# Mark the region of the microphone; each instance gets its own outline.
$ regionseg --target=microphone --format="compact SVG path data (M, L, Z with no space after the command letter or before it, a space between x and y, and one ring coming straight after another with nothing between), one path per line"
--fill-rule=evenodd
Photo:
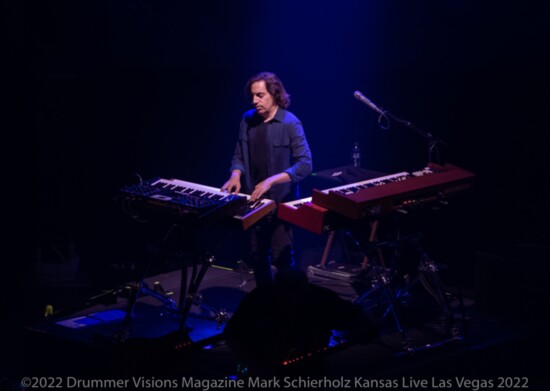
M366 97L359 91L355 91L353 95L354 95L354 97L368 106L372 109L380 114L384 114L384 111L380 108L378 107L371 101Z

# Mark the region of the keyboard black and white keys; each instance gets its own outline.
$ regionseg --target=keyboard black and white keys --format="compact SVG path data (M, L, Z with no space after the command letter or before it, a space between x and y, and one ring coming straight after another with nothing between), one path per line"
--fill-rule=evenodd
M267 199L257 201L253 203L249 202L250 196L245 194L230 194L222 192L217 188L177 179L166 179L157 177L140 183L122 187L116 197L125 212L132 215L140 215L145 214L149 217L153 215L165 216L181 221L192 223L213 223L225 217L233 217L241 222L244 230L248 228L275 207L275 202Z
M455 166L448 164L442 166L431 163L421 170L412 172L403 172L324 190L313 190L312 201L313 203L352 219L361 219L370 215L394 211L406 203L420 200L429 197L434 198L441 194L449 194L471 187L475 174Z
M421 170L412 172L401 172L322 190L314 189L311 197L280 204L278 211L279 218L317 234L353 224L354 220L369 218L375 219L385 213L395 211L411 202L421 201L426 202L427 198L435 199L441 194L447 195L470 187L475 174L448 164L442 166L431 164Z
M334 212L323 205L316 204L312 197L305 198L284 203L279 206L278 213L278 217L286 221L317 234L336 229L349 223L346 218L340 214ZM403 180L410 175L406 172L399 173L371 179L331 188L319 191L328 197L331 192L335 192L342 195L352 194L360 190L389 183L396 181Z

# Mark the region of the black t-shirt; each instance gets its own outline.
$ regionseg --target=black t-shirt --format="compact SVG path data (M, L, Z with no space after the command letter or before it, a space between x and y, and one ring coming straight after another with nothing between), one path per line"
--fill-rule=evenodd
M262 122L251 129L249 137L250 137L250 149L251 175L252 183L254 186L268 177L267 168L267 154L268 150L267 145L267 123Z

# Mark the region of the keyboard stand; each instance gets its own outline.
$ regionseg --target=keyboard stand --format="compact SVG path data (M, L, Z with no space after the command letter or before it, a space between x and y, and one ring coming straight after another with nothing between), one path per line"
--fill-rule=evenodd
M181 319L180 320L179 331L182 332L190 330L192 328L187 324L187 320L192 304L198 300L198 290L203 279L209 267L213 264L214 260L213 256L206 253L198 259L201 264L199 271L197 260L193 261L192 272L188 285L188 276L187 267L183 266L181 270L180 299L179 297Z
M125 317L122 328L115 337L117 341L123 341L130 337L131 326L134 319L134 310L137 300L141 296L149 295L162 302L165 309L171 313L179 316L179 328L174 332L170 333L174 339L184 341L188 333L192 328L188 323L188 317L193 304L201 305L201 298L198 292L201 283L208 269L214 263L214 256L209 252L219 244L216 240L222 240L231 228L233 222L227 223L221 221L216 225L195 225L191 226L172 224L161 242L163 246L166 245L167 240L174 231L179 230L178 234L174 240L177 247L169 249L180 255L182 260L181 270L179 300L177 304L169 295L165 294L160 284L155 284L152 290L144 281L128 283L124 288L128 293L128 298ZM219 328L227 319L223 311L213 311ZM144 270L148 269L153 258Z
M327 262L333 243L336 230L330 231L324 248L322 257L319 266L322 268L326 267ZM377 234L379 223L378 219L370 223L371 227L371 231L369 237L369 243L375 244L378 241ZM369 263L369 257L364 253L361 265L361 269L364 270L368 267ZM380 248L377 246L378 255L382 266L385 267L385 262Z
M131 282L125 285L124 288L128 293L128 297L126 305L125 316L122 328L116 336L116 339L120 341L126 340L130 335L130 330L132 322L135 305L137 303L137 299L141 296L150 296L162 302L165 309L172 313L179 313L179 309L175 301L170 296L165 294L162 287L157 283L154 284L154 288L152 290L147 283L143 281L139 282Z

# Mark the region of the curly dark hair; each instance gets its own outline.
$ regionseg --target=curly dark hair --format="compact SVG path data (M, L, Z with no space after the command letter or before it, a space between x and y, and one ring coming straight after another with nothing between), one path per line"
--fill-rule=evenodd
M284 109L288 108L290 104L290 95L286 91L283 84L276 74L269 72L260 72L250 78L247 82L245 86L245 94L246 98L251 99L251 85L256 82L263 80L265 82L267 91L273 96L277 105Z

